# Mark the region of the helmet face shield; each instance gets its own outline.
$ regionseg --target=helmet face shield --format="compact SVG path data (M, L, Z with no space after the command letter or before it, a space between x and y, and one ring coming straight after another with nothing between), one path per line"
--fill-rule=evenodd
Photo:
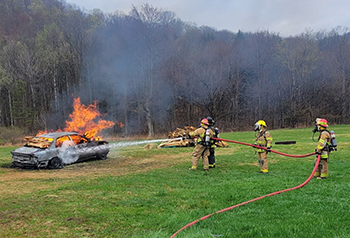
M254 131L257 131L261 129L261 126L257 121L254 126Z

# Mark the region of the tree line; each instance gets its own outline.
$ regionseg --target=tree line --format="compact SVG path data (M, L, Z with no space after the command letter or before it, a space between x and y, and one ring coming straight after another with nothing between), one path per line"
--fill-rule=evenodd
M129 13L117 12L107 14L97 9L88 12L59 0L0 0L0 127L18 127L31 134L41 130L63 128L72 110L73 98L80 97L83 104L90 104L96 100L100 112L109 120L123 122L125 126L121 129L117 125L108 132L122 135L145 134L151 136L189 125L197 125L203 117L212 116L223 131L251 130L254 123L261 119L265 120L270 128L291 128L311 126L316 117L324 117L332 124L350 124L350 100L348 96L350 77L350 34L346 27L336 27L330 31L313 32L309 30L297 36L282 37L277 33L267 31L249 32L220 30L181 21L174 13L146 4L131 7Z

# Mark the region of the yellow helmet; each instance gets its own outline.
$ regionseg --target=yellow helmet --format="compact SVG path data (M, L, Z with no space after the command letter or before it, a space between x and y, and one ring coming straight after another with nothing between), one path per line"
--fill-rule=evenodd
M259 119L258 124L265 127L267 126L265 121L261 120L260 121Z
M259 121L255 123L254 127L254 131L256 131L261 130L261 126L267 127L265 126L267 126L265 121L261 120L259 120Z

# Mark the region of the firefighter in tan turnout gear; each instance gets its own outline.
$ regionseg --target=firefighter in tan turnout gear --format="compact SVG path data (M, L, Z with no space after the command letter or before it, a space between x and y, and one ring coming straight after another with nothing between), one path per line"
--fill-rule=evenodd
M256 148L256 152L258 153L258 157L260 166L260 173L267 174L268 174L268 163L267 156L268 152L271 152L272 140L271 134L266 129L267 126L265 121L261 120L257 121L254 126L254 131L258 132L257 133L255 144L266 149Z
M189 133L190 138L191 137L197 137L197 140L196 145L192 154L192 166L189 170L197 170L200 157L202 157L203 167L204 170L207 171L209 170L209 166L208 157L210 153L209 151L210 145L210 139L213 137L214 133L209 127L209 124L208 119L205 118L201 120L201 126L197 129L194 131Z
M328 178L328 160L330 151L333 150L333 146L331 144L332 136L331 138L331 133L327 130L328 126L328 123L326 119L318 118L316 120L316 124L314 129L313 132L319 131L320 133L316 149L315 148L316 157L315 164L317 159L318 155L320 155L320 160L319 165L314 174L314 176L318 179L324 179Z

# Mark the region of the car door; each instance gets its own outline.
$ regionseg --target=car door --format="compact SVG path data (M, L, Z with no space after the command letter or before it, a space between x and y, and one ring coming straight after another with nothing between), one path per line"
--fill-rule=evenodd
M71 139L76 143L77 150L79 158L79 161L81 161L89 159L94 157L96 153L95 148L93 147L91 142L85 137L81 135L70 135Z
M77 162L79 158L79 153L77 147L77 146L73 140L67 135L63 136L62 136L56 139L56 147L58 150L58 156L62 161L65 164L71 164Z

